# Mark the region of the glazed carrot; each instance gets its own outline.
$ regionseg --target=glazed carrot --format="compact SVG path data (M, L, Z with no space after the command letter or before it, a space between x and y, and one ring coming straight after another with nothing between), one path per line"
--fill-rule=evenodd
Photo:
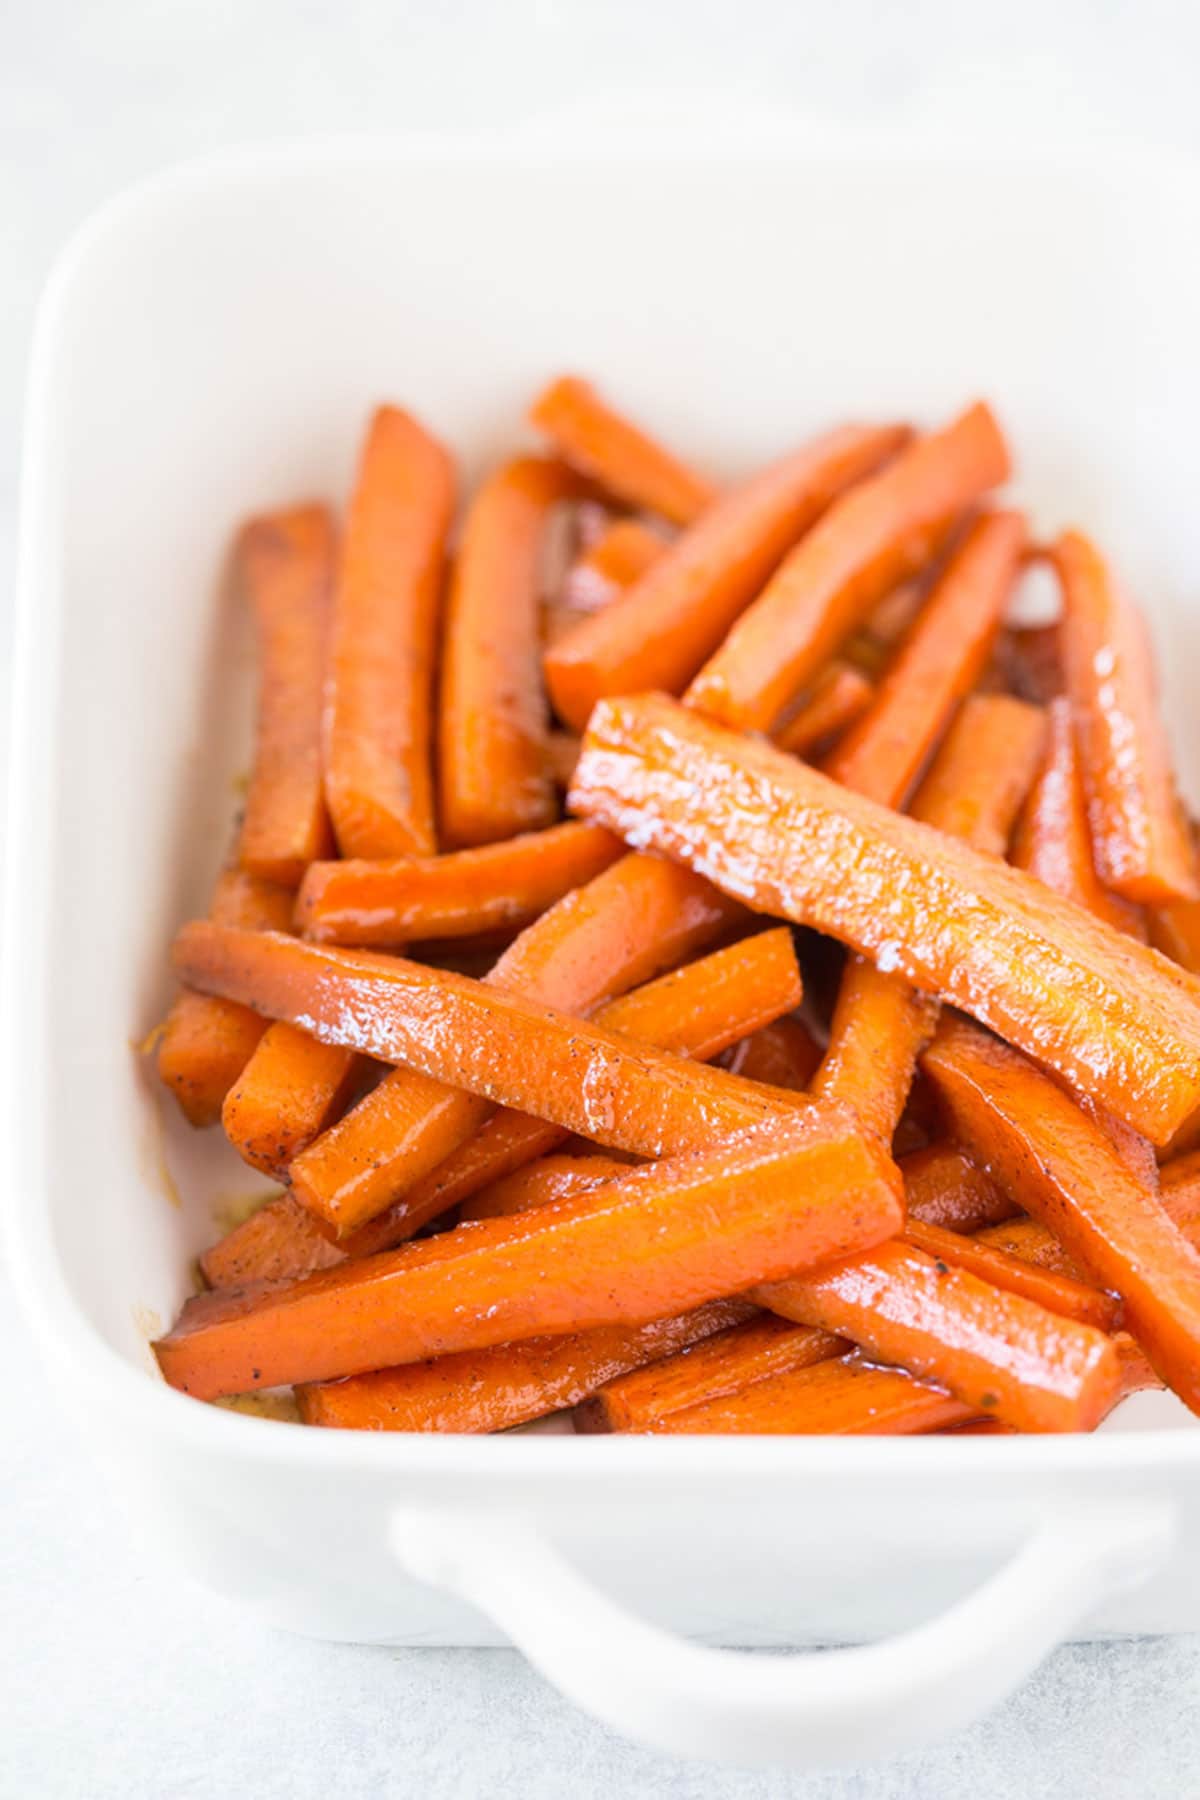
M433 789L430 765L433 662L445 543L454 507L455 470L446 452L413 418L395 408L382 407L371 421L349 515L335 594L325 737L325 793L341 854L350 857L382 857L431 853L435 847Z
M775 741L781 749L798 756L806 756L853 725L870 706L875 690L866 676L846 662L834 659L819 674L798 709L776 734Z
M533 1213L463 1226L429 1240L308 1277L295 1285L196 1297L187 1303L175 1328L154 1347L167 1382L204 1398L284 1383L326 1380L427 1357L600 1326L648 1323L739 1292L758 1280L833 1259L887 1237L901 1221L894 1171L860 1134L848 1109L813 1106L694 1153L630 1171L623 1179Z
M322 1043L289 1024L273 1024L263 1035L225 1100L221 1118L229 1141L247 1163L283 1180L294 1158L334 1122L346 1106L361 1075L363 1061L351 1050Z
M844 427L829 433L762 471L718 500L618 599L549 648L543 662L555 711L573 728L582 729L596 700L605 695L658 687L679 693L790 548L844 488L870 474L908 439L905 429Z
M667 539L636 518L620 518L613 521L596 541L585 548L568 570L558 602L567 613L584 614L600 611L627 589L659 559L667 548Z
M602 1327L586 1332L536 1339L399 1366L338 1381L298 1387L296 1398L305 1424L355 1429L481 1433L507 1429L578 1403L604 1383L725 1329L747 1313L748 1304L735 1299L714 1301L688 1314L643 1325Z
M966 534L879 685L871 704L825 762L826 773L857 791L901 804L954 709L975 685L987 662L1018 572L1025 539L1025 521L1019 512L997 512L980 518Z
M513 987L529 998L570 1011L587 1012L600 1002L651 977L709 943L737 919L741 910L694 876L657 859L626 857L555 905L516 940L485 978L490 984ZM492 1109L477 1097L406 1069L389 1073L369 1095L296 1161L291 1170L292 1187L304 1204L348 1233L391 1206L475 1134ZM431 1196L425 1219L442 1210ZM410 1234L402 1228L392 1242Z
M960 1151L947 1144L935 1144L903 1156L899 1164L905 1182L907 1217L960 1232L973 1232L1011 1217L1014 1207L1003 1189Z
M1102 880L1127 900L1159 905L1200 898L1195 856L1176 789L1164 722L1158 710L1153 660L1144 622L1093 544L1077 532L1067 532L1055 543L1053 554L1063 587L1062 651L1068 691L1078 725L1096 865Z
M237 1287L264 1281L292 1280L345 1261L345 1251L330 1241L311 1214L287 1193L263 1206L201 1254L198 1265L210 1289Z
M1078 903L1119 930L1145 937L1138 908L1105 889L1095 871L1086 801L1070 701L1063 697L1053 700L1048 710L1049 730L1044 762L1027 801L1013 845L1011 860L1056 892Z
M1004 856L1010 835L1037 769L1045 738L1045 720L1042 711L1007 695L974 695L965 701L908 808L911 817L958 839L981 853Z
M548 710L542 681L539 607L541 567L547 524L556 506L579 490L577 480L563 464L524 456L508 462L485 481L468 510L451 580L443 635L440 704L437 726L440 835L446 844L458 848L490 843L549 825L555 817L555 794L546 761Z
M529 410L529 422L548 437L562 456L580 471L593 478L617 498L635 508L657 513L678 526L690 524L711 506L717 495L717 487L604 402L592 385L578 377L566 376L556 379L538 397Z
M1119 1320L1120 1303L1093 1285L1064 1271L1035 1266L996 1243L911 1219L906 1222L905 1240L922 1253L955 1268L964 1269L999 1288L1024 1296L1050 1311L1111 1333Z
M555 730L548 734L546 744L546 765L556 788L564 792L569 788L580 750L580 739L571 732Z
M1092 1327L1051 1313L1017 1293L997 1288L961 1267L950 1267L903 1242L885 1244L834 1269L753 1288L750 1297L793 1320L850 1338L874 1360L903 1366L914 1374L939 1383L967 1405L1030 1431L1090 1430L1111 1406L1118 1376L1116 1356L1106 1335Z
M924 1059L957 1135L980 1156L1013 1197L1048 1225L1068 1251L1093 1277L1122 1296L1128 1325L1159 1374L1194 1409L1200 1408L1200 1259L1154 1194L1130 1173L1103 1132L1054 1081L1012 1050L964 1022L945 1022Z
M527 925L562 897L613 863L624 852L620 842L602 829L572 822L479 848L435 857L366 861L316 862L309 867L296 898L296 930L315 942L384 947L431 939L450 939Z
M1200 974L1200 902L1184 901L1165 907L1151 909L1148 916L1150 942L1166 956L1192 974Z
M769 732L789 703L891 587L926 563L959 515L1009 474L1009 455L998 425L987 406L978 403L941 431L917 439L889 465L838 500L791 553L691 683L687 701L719 722Z
M866 1128L890 1145L905 1106L920 1052L933 1035L938 1017L937 1001L857 955L849 957L843 974L831 1023L829 1043L811 1084L814 1094L845 1100L854 1106Z
M608 1180L619 1178L625 1171L625 1166L612 1159L600 1156L548 1155L533 1161L481 1190L465 1203L459 1215L460 1221L507 1216L531 1210L591 1189Z
M853 794L794 758L710 724L671 700L650 696L600 704L593 717L571 795L574 808L644 848L663 850L760 909L829 932L920 988L965 1010L1043 1062L1157 1143L1164 1142L1200 1104L1200 1006L1166 960L1054 895L1030 877L928 827Z
M806 1090L822 1054L805 1024L795 1017L784 1016L761 1027L736 1045L728 1061L730 1071L747 1079L778 1088L799 1091Z
M228 1091L241 1073L266 1029L265 1022L249 1009L228 1001L184 991L175 999L158 1040L156 1066L159 1077L173 1093L184 1115L195 1128L217 1123ZM219 876L210 902L209 917L217 922L255 929L287 930L291 918L292 896L287 889L237 869L227 868Z
M255 618L259 661L259 694L255 750L238 847L239 863L252 874L295 888L310 861L332 853L333 839L322 787L321 729L333 576L334 526L325 506L311 505L253 519L240 531L235 554L238 575Z
M757 1381L803 1369L845 1354L850 1348L846 1341L826 1332L795 1325L772 1314L760 1314L687 1346L666 1353L663 1360L610 1379L579 1409L575 1427L582 1432L613 1431L651 1432L664 1429L663 1421L672 1414L740 1392Z
M926 602L930 585L929 572L925 571L920 576L904 581L890 591L870 612L862 628L862 634L868 636L885 651L894 650L908 634Z

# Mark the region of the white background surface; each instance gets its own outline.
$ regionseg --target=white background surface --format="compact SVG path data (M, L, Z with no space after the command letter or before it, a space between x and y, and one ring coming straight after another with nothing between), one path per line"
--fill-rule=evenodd
M717 91L846 122L948 123L989 134L1140 136L1200 154L1200 14L1185 2L1010 0L1003 8L953 0L808 5L760 0L611 0L592 5L474 0L306 0L0 0L0 662L7 714L8 595L21 385L33 304L55 247L97 201L129 179L179 157L231 141L290 132L497 122L620 89ZM820 1779L717 1772L642 1753L578 1716L507 1652L380 1651L307 1644L261 1631L143 1562L106 1495L79 1472L64 1428L4 1292L0 1297L0 1359L9 1376L0 1474L0 1795L90 1800L271 1795L574 1796L921 1796L921 1800L1192 1794L1200 1790L1200 1639L1077 1647L1060 1652L1025 1692L984 1725L923 1759Z

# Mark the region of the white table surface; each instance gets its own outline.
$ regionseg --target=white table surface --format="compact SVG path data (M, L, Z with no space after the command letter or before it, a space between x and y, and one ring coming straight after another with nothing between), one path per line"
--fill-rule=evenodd
M839 0L831 7L756 0L607 0L589 5L522 0L10 0L0 14L0 589L6 603L11 562L21 386L33 305L56 245L99 199L134 176L191 153L242 139L294 132L498 122L625 87L725 92L847 122L946 123L972 131L1140 136L1200 154L1200 116L1195 97L1200 15L1186 0L1014 0L988 9L952 0ZM921 1796L921 1800L1188 1795L1200 1790L1200 1637L1065 1648L991 1720L923 1758L820 1778L715 1771L642 1752L578 1715L509 1652L354 1649L292 1640L248 1625L213 1598L179 1588L142 1561L120 1515L80 1464L5 1290L0 1293L0 1365L9 1373L0 1464L0 1797L27 1800L164 1800L328 1796L606 1796ZM0 680L6 725L9 606L0 603Z

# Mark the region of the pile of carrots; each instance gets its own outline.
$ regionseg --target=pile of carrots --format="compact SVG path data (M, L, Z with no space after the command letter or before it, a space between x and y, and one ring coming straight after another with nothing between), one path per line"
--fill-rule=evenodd
M578 1431L871 1433L1090 1431L1131 1391L1164 1384L1200 1412L1200 867L1176 786L1143 622L1099 550L1077 531L1036 545L1022 513L996 504L1010 452L986 404L926 433L898 424L840 426L721 488L575 378L562 378L530 410L545 452L518 455L486 477L459 522L455 463L420 422L387 406L372 419L343 528L317 503L251 520L234 555L261 649L257 739L245 810L206 917L183 926L172 953L180 990L157 1043L157 1071L193 1126L215 1125L280 1192L201 1257L205 1285L154 1348L167 1382L204 1400L290 1386L306 1423L362 1429L493 1432L572 1407ZM1012 625L1012 596L1032 561L1054 571L1062 604L1053 625Z

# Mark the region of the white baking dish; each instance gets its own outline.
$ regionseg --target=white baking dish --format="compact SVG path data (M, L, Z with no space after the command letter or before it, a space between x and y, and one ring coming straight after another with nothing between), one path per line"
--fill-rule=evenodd
M194 1404L156 1379L146 1338L188 1291L190 1257L213 1233L210 1199L254 1190L253 1176L163 1108L131 1046L164 1010L170 931L202 900L221 851L244 739L247 649L217 579L231 524L249 509L344 489L367 407L384 395L411 405L463 451L468 476L508 443L524 399L548 370L582 367L715 469L733 472L837 416L943 415L980 390L996 401L1021 450L1021 489L1044 528L1074 517L1110 542L1153 612L1187 775L1200 776L1200 729L1186 672L1197 654L1200 511L1195 502L1195 420L1200 417L1200 190L1192 170L833 149L742 131L717 143L700 133L306 146L219 158L144 185L105 210L65 255L42 311L29 406L7 929L10 1238L20 1291L92 1444L126 1498L132 1527L200 1579L283 1626L335 1638L443 1645L515 1640L554 1681L610 1722L668 1748L743 1761L825 1762L884 1754L959 1724L1008 1689L1065 1633L1200 1629L1200 1435L1174 1402L1147 1396L1095 1439L878 1441L362 1437L269 1423ZM736 1646L859 1640L917 1625L885 1646L780 1660L699 1649L662 1632ZM185 1201L173 1205L162 1179L164 1153Z

